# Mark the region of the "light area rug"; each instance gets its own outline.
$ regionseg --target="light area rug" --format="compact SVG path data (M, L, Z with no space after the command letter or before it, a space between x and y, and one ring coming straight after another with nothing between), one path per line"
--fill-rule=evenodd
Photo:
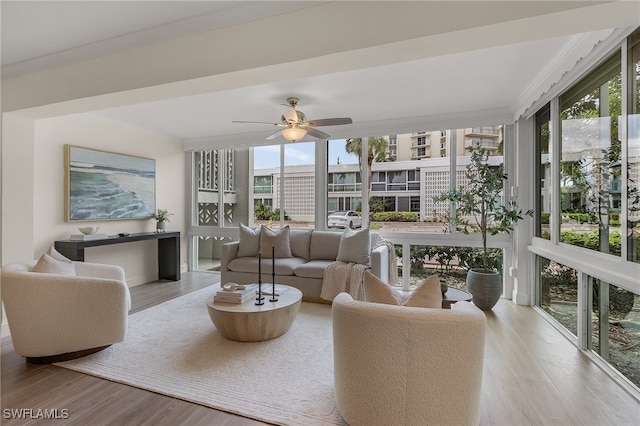
M95 354L79 359L55 364L62 367L262 421L277 424L304 425L338 425L345 424L336 407L334 395L331 307L323 304L303 303L296 319L286 334L270 341L247 343L230 341L221 336L209 318L206 301L214 290L208 287L131 315L129 319L129 330L126 340Z

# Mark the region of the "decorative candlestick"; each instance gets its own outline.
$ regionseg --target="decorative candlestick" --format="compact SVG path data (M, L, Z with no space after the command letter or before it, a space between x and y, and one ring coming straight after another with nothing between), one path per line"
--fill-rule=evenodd
M278 301L278 299L275 290L275 248L276 247L272 246L272 295L269 301L274 302Z
M255 305L263 305L264 303L264 297L262 296L261 285L262 287L261 274L261 253L259 253L258 256L258 263L259 261L258 268L258 293L256 299Z

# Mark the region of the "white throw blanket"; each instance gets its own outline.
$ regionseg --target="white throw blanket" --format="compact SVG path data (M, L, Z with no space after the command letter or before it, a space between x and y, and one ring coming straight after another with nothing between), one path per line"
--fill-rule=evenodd
M364 300L364 288L363 284L364 278L364 273L367 269L371 269L369 265L353 263L347 263L336 261L329 264L324 272L322 289L321 292L321 297L326 300L332 301L336 296L342 292L348 292L355 300Z
M324 273L321 293L321 297L326 300L332 301L340 292L347 292L356 300L364 300L364 272L371 267L363 264L347 263L337 261L329 264ZM384 239L377 233L371 233L371 249L372 251L381 246L387 247L389 263L388 267L390 284L394 286L397 282L397 269L394 244L391 241Z
M372 251L381 246L386 246L388 253L388 260L389 282L390 285L394 285L398 282L397 263L395 253L395 249L394 244L390 241L381 237L379 233L371 233L371 249Z

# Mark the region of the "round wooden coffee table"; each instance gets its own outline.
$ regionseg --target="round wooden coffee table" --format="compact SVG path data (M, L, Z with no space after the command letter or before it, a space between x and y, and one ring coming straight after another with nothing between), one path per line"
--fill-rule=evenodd
M451 305L459 301L472 301L473 297L469 292L451 287L448 287L447 292L443 294L442 305L442 309L451 309Z
M278 296L278 302L269 302L270 295L265 295L264 305L255 305L255 297L242 304L221 303L213 301L213 295L207 300L208 312L213 323L223 337L231 340L243 342L252 342L269 340L280 336L287 332L297 315L301 304L302 295L301 291L294 287L277 284L277 286L287 288L284 292Z

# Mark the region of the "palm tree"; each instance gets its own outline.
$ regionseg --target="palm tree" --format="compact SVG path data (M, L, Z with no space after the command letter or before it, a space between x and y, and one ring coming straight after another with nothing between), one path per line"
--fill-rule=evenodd
M369 191L371 191L372 164L374 161L379 162L387 161L388 146L388 142L384 137L378 136L373 136L368 138L367 165L367 173L369 185ZM361 172L362 174L362 138L351 138L346 140L345 149L346 152L357 156L359 163Z

